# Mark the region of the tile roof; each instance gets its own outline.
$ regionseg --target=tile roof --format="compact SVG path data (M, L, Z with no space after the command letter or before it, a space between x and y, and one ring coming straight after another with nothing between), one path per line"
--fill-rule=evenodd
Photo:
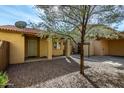
M37 34L40 30L41 32L41 30L29 28L22 28L22 29L12 25L2 25L4 26L0 26L0 30L2 30L12 32L17 32L27 34Z

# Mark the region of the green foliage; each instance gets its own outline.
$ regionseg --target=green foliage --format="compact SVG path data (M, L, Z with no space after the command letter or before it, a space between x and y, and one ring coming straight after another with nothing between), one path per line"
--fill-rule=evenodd
M118 34L114 31L111 30L113 29L109 29L105 27L101 26L98 27L97 25L100 24L108 26L119 23L123 20L124 16L124 6L108 5L66 5L54 6L56 5L50 6L39 6L39 5L35 7L38 9L43 11L41 12L39 12L39 17L40 17L42 21L40 24L41 27L47 31L49 31L61 34L63 37L67 37L71 38L76 44L76 41L80 39L81 41L81 38L86 39L90 39L99 37L104 38L118 38ZM90 27L87 26L90 24L97 24ZM75 28L78 29L78 32L73 32ZM82 34L83 33L85 34Z
M120 36L120 34L118 33L119 32L111 28L104 25L96 25L95 27L91 28L91 29L86 31L85 39L95 39L99 38L112 39L118 39Z
M120 35L122 34L118 32L120 31L117 31L107 26L98 24L97 25L95 24L91 24L93 25L88 25L87 28L84 39L86 41L98 39L102 38L107 39L115 39L124 38L124 36ZM79 30L77 29L75 29L68 34L77 42L81 42L80 39L81 41L80 37L81 39L81 34Z
M0 73L0 88L2 88L6 86L8 82L8 77L6 73L4 72L5 73L1 72Z
M80 37L80 41L83 46L84 42L84 41L86 34L88 24L96 24L113 25L115 23L119 23L123 20L124 16L124 6L106 5L66 5L54 6L56 5L50 6L41 6L39 5L36 7L42 11L39 16L43 21L42 24L42 26L48 30L55 32L59 32L63 34L63 31L66 32L65 36L69 36L76 44L77 42L77 40L73 40L75 39L67 32L71 32L69 31L72 30L76 28L78 29L80 34L75 37L76 39ZM101 31L98 29L99 30L94 29L96 30L91 30L94 31L94 34L88 33L91 35L90 37L104 36L106 36L106 31L104 34L104 32L99 34L99 33L96 34L97 31ZM81 66L80 73L84 74L83 65L84 67L83 56L83 50L82 48L80 53L81 55ZM109 35L107 35L107 38L111 36ZM73 36L75 36L74 33ZM116 37L116 36L117 35L113 36ZM90 36L86 36L88 37ZM97 35L98 34L100 35Z

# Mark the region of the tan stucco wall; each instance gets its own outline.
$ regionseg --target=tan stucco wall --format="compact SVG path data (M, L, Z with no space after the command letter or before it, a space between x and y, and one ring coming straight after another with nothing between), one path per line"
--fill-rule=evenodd
M13 33L2 31L0 31L0 40L4 40L10 42L10 57L9 61L10 59L10 64L24 63L25 57L25 38L21 33L17 33L11 32ZM52 59L53 54L54 56L58 56L63 55L64 50L64 46L66 45L62 44L65 42L61 42L61 49L57 50L59 49L53 49L52 38L47 38L49 39L40 39L40 45L39 43L40 47L40 57L47 57L48 59Z
M0 32L0 40L4 40L10 42L10 64L23 63L24 63L24 54L25 56L24 51L24 36L21 35L23 34L15 33L4 32L6 31L2 32Z
M51 55L56 56L64 55L63 54L63 50L61 49L54 49L53 47L53 54Z
M59 56L64 54L64 45L62 40L61 42L60 49L54 49L56 48L52 47L53 52L52 50L53 53L51 54L54 56Z
M124 39L116 40L107 40L101 39L103 40L96 40L94 43L94 51L95 55L109 55L120 56L124 56Z
M90 55L94 55L98 56L109 55L120 56L124 56L124 39L116 40L110 40L100 39L102 40L98 40L90 41ZM89 46L85 45L84 50L85 57L88 53L87 54L88 50L87 52L88 48L88 47Z
M124 56L124 39L120 39L122 40L110 40L108 41L109 47L109 55L122 56Z
M40 39L40 57L47 57L47 53L48 49L47 51L48 47L48 44L47 39Z
M52 48L52 44L53 46L52 42L52 38L48 38L47 40L48 44L47 49L48 50L47 53L47 57L48 59L52 59L52 51L53 53Z
M100 56L104 55L108 55L108 40L95 40L93 45L94 47L94 55L100 55L98 56L102 55Z
M120 56L124 56L124 39L114 40L101 39L99 40L94 40L90 41L90 56L94 55L97 56L109 55ZM84 56L88 56L88 45L84 45Z
M94 54L94 40L91 40L90 43L90 56L93 56Z
M90 44L86 45L88 44L84 45L84 56L88 56L88 52L89 52L89 56L95 55L94 54L94 41L89 41Z
M102 44L103 42L103 55L108 55L109 50L108 52L109 49L108 40L103 40Z
M58 56L63 55L64 46L62 41L61 44L61 49L55 49L53 46L52 42L52 38L47 38L49 39L40 39L40 57L48 57L50 60L52 56Z
M84 50L84 56L88 56L88 45L85 45L83 46Z
M65 52L65 56L69 57L71 54L72 48L71 44L71 40L69 39L67 39L66 42Z

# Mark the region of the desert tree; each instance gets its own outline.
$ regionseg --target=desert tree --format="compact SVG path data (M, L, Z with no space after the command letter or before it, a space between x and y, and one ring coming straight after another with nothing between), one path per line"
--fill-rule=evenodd
M92 27L92 24L102 24L110 26L116 23L116 24L122 21L124 17L124 8L123 6L105 5L70 5L61 5L57 6L55 5L45 6L41 6L39 5L35 7L39 10L38 16L42 19L41 26L45 28L46 28L47 31L51 31L59 34L63 34L63 35L71 37L69 34L75 28L79 30L81 35L80 36L80 55L80 73L84 75L84 52L83 48L84 42L84 38L87 31L92 28L96 26L93 25ZM88 25L91 25L89 28ZM76 43L74 39L73 41ZM78 36L77 37L78 39Z

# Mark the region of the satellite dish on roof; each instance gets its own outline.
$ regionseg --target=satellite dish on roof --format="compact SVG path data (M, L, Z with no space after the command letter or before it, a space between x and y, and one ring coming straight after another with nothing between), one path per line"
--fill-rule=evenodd
M15 26L19 28L26 28L27 24L25 21L17 21L16 23L15 21Z

